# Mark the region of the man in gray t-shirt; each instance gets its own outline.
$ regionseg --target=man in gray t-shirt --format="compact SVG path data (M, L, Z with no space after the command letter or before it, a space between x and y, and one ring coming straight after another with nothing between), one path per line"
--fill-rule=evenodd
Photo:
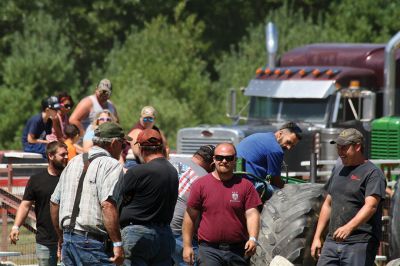
M215 147L212 145L206 145L200 147L195 153L192 158L175 158L169 159L173 166L177 169L179 177L179 182L178 197L174 212L173 218L170 225L175 237L176 243L175 251L173 254L175 265L186 265L183 260L182 255L183 248L182 237L182 226L183 218L186 208L187 201L190 192L190 188L194 181L212 171L213 169L213 156ZM198 243L193 243L196 248Z

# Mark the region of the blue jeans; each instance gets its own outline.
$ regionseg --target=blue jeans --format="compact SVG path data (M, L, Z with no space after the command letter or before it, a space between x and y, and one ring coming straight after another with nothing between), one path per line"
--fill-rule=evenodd
M63 236L62 255L62 262L64 265L85 266L104 266L110 266L114 264L109 261L109 257L112 255L106 254L105 247L104 243L99 241L88 238L84 236L79 235L67 232L64 232Z
M171 256L175 248L175 241L170 226L136 225L131 225L123 228L121 232L125 256L124 265L133 265L137 266L148 265L156 265L161 266L168 265L172 265L172 258Z
M39 266L56 266L58 261L57 254L57 244L49 245L44 245L37 243L36 244L36 254Z
M201 243L199 246L199 254L198 263L200 266L204 265L205 266L220 266L224 265L235 266L246 266L250 265L250 259L247 257L245 257L241 254L237 254L240 252L234 252L229 250L225 250L217 249ZM244 248L243 250L239 253L244 253Z
M374 266L375 257L377 253L379 245L378 241L365 242L361 243L352 243L348 244L338 243L330 239L327 239L324 244L321 253L317 266L351 266L355 265L370 266Z
M174 234L176 246L175 244L175 250L173 254L172 255L173 260L175 263L175 265L184 266L188 265L183 261L183 239L181 234ZM195 254L195 259L194 266L198 265L197 264L196 260L198 256L198 242L194 239L193 238L192 243L193 250Z

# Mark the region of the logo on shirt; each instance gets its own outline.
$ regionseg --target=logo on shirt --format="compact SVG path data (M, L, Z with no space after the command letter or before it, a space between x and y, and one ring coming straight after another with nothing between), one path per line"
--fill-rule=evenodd
M355 180L360 181L360 177L357 176L353 174L351 177L351 180Z
M235 191L233 191L232 194L232 200L231 198L230 202L240 202L239 199L239 193Z

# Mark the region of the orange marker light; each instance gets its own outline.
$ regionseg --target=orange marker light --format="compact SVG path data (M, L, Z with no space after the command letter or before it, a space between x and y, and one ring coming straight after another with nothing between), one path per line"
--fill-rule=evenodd
M280 69L276 69L274 72L274 74L279 75L281 74L281 70Z
M263 73L263 69L262 68L258 68L256 71L257 76L258 75Z
M319 76L321 73L319 69L314 69L312 72L313 75L315 76Z
M306 75L306 71L303 69L302 68L299 72L300 76L305 76Z
M291 75L293 72L289 69L287 69L287 71L286 69L284 73L287 75Z
M270 75L272 72L273 71L269 68L267 68L264 72L265 74Z

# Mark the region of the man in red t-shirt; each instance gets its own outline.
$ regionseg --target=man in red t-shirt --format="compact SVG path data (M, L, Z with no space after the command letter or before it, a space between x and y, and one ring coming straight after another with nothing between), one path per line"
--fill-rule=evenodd
M222 143L216 147L213 159L215 164L215 170L211 173L195 181L192 186L183 223L183 258L188 264L192 265L195 259L192 244L192 238L195 228L195 223L200 213L202 215L198 230L199 250L199 256L198 261L199 265L248 265L250 257L255 253L260 224L260 216L258 208L262 203L252 183L246 179L239 176L234 176L233 173L236 163L236 151L234 146L229 143Z

